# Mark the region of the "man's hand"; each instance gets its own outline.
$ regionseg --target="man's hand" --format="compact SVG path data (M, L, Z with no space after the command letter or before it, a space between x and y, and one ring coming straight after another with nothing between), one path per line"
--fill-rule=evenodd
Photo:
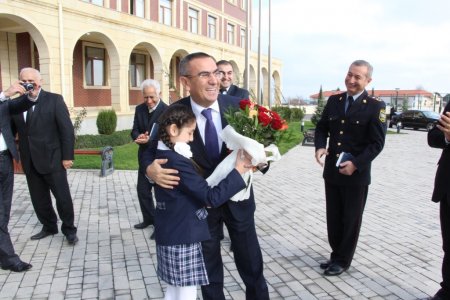
M442 114L440 119L437 125L436 125L444 134L447 141L450 141L450 112L446 112L445 114Z
M357 168L356 167L353 163L352 161L345 161L339 165L339 173L350 176L351 175L355 172Z
M21 85L20 81L16 81L6 90L3 93L6 98L9 98L17 94L22 95L26 92L25 88Z
M161 167L161 165L166 163L168 159L155 159L146 169L146 175L158 185L164 188L173 189L174 186L177 186L180 179L180 177L175 175L179 172L175 169L166 169Z
M144 133L139 135L135 140L135 143L140 144L144 144L148 143L149 139L149 135L148 131Z
M324 155L328 155L328 153L327 149L323 148L319 148L321 149L316 150L315 156L317 163L319 163L323 168L324 164L323 160L321 160L322 156Z
M71 160L62 160L62 163L64 167L66 170L69 169L73 166L73 161Z

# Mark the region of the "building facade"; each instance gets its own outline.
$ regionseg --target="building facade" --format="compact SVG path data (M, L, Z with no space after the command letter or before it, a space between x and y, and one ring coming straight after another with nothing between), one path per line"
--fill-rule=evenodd
M246 19L252 13L247 11L247 0L42 0L38 1L22 0L1 0L0 7L0 86L2 91L17 79L21 68L30 66L40 70L43 77L43 88L63 95L68 107L76 110L87 108L87 116L82 125L80 133L96 133L95 120L99 110L113 108L118 116L118 129L130 129L135 106L141 102L140 83L147 78L154 78L162 84L162 99L169 104L189 94L181 86L178 68L179 60L189 53L202 51L214 56L217 60L224 59L231 61L235 70L236 84L242 86L245 69L245 39L247 34ZM257 53L249 53L249 90L252 96L257 94ZM281 91L281 60L272 59L271 76L275 91ZM261 60L261 87L263 96L268 94L268 56L263 56ZM280 94L275 92L273 102L280 103ZM263 103L268 103L268 99L263 99Z

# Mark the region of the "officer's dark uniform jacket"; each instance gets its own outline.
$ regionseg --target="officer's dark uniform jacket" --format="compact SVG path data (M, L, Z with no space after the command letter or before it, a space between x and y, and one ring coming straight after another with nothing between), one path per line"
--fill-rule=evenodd
M386 130L385 115L385 103L369 96L365 90L354 102L345 114L345 105L347 97L346 93L331 96L328 100L323 112L321 119L318 123L315 130L315 146L316 150L327 146L327 138L329 137L328 151L329 153L325 160L324 172L323 175L324 179L330 183L338 185L369 185L370 181L371 161L380 153L384 146ZM355 158L351 160L357 169L351 176L340 174L336 163L340 153L344 151L351 153Z

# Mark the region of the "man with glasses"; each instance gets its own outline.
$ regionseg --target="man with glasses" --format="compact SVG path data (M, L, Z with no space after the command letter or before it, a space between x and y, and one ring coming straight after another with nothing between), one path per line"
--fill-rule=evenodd
M144 101L136 107L131 135L132 139L139 145L138 156L139 166L137 184L137 193L140 206L143 217L143 221L133 226L138 229L143 229L154 224L155 207L153 202L152 193L152 189L153 185L148 180L145 175L145 166L142 166L142 154L149 146L151 142L149 137L153 124L156 123L160 115L168 107L160 98L160 83L152 79L147 79L141 83L141 88ZM153 240L154 233L149 237Z
M249 99L249 92L245 89L240 88L233 84L234 76L234 72L232 64L226 60L220 60L217 64L218 69L223 75L220 81L220 93L232 96L238 97L241 99Z
M225 299L223 290L224 282L223 262L222 262L220 242L223 238L223 222L227 226L233 246L235 261L238 271L246 287L246 299L255 299L262 300L269 299L268 288L263 273L263 258L256 233L254 217L255 202L252 190L250 198L239 202L230 201L217 208L209 208L207 216L211 239L202 243L203 253L210 284L202 287L202 293L203 299ZM226 146L220 138L220 133L227 124L223 114L230 107L239 107L239 98L219 94L219 80L224 76L217 68L214 58L203 52L189 54L180 61L180 70L182 84L191 95L176 102L190 107L196 116L197 126L194 135L194 140L190 145L194 160L204 172L204 178L208 177L227 154ZM165 160L153 160L151 151L145 151L145 158L147 166L147 175L159 185L165 188L176 188L179 180L177 170L160 168ZM214 126L214 132L209 131L212 122ZM212 146L208 146L214 138L216 139Z

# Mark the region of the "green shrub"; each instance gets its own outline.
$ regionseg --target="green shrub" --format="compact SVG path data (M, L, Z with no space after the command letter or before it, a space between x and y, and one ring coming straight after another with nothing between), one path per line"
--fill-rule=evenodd
M281 117L289 122L290 121L300 121L304 118L304 113L302 109L298 108L292 108L281 106L276 106L271 108L272 110L277 112Z
M291 112L290 121L302 121L304 117L304 110L300 108L291 108Z
M130 134L130 130L124 130L118 131L110 135L79 135L76 141L75 146L76 149L80 149L101 148L107 146L118 146L127 144L133 141L132 140Z
M101 110L98 115L97 118L96 124L98 129L99 134L104 134L109 135L115 132L115 131L117 124L117 116L114 110L110 110Z

